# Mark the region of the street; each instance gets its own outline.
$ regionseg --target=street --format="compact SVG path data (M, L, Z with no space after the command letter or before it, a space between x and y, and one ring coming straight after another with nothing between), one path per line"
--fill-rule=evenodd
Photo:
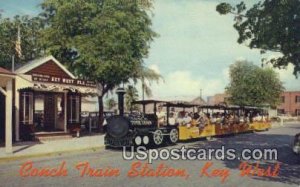
M269 131L235 135L236 136L221 137L215 138L211 141L203 140L181 143L173 146L169 146L168 149L184 146L197 149L202 148L219 148L223 145L227 148L235 148L238 152L245 148L253 149L274 148L278 149L278 163L280 163L279 176L240 176L240 171L239 166L242 161L238 160L219 160L213 159L211 169L221 169L228 172L226 179L222 181L221 173L214 175L200 175L201 170L208 161L192 160L159 160L153 161L152 168L156 167L162 163L166 166L174 168L185 168L188 174L188 177L164 177L160 176L152 177L144 177L140 176L134 177L128 177L127 173L130 169L132 163L137 160L127 161L122 158L122 150L114 149L102 150L91 153L86 153L63 155L55 157L34 158L29 160L22 160L9 162L0 164L0 180L3 186L173 186L264 186L291 186L300 187L300 156L294 155L290 146L294 135L300 132L300 124L291 123L283 127L270 129ZM27 172L20 173L21 166L30 161L33 163L32 167L39 168L60 167L64 161L65 176L26 176L22 177L21 175L27 175ZM117 167L120 171L119 176L95 176L81 175L82 170L78 169L79 164L88 161L90 168L112 170ZM274 166L274 161L265 160L260 162L262 167ZM141 162L146 163L146 161Z

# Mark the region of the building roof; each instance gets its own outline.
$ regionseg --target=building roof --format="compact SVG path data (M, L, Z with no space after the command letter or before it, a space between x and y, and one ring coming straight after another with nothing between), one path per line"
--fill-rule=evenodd
M204 98L202 98L198 97L194 99L189 103L196 105L205 105L208 103L202 99Z
M37 67L40 66L45 63L51 60L57 65L67 74L72 78L75 79L75 76L69 71L55 58L51 55L46 57L45 57L30 61L24 65L18 68L15 72L17 73L24 74Z
M0 74L12 75L16 75L15 74L8 70L1 67L0 68Z

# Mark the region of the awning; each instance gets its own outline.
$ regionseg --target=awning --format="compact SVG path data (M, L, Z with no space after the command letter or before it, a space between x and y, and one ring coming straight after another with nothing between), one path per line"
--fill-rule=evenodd
M67 91L76 92L80 93L84 95L90 95L94 96L98 95L98 90L94 87L83 87L70 85L56 84L38 83L34 83L33 88L31 88L35 91L40 91L57 92L62 92Z

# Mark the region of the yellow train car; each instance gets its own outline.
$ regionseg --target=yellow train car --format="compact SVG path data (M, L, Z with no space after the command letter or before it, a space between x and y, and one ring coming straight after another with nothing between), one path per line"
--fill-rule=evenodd
M264 110L264 109L256 107L244 107L244 110L247 115L248 115L250 122L250 126L249 128L254 131L262 131L269 130L271 127L271 123L269 119L267 111Z
M254 122L250 124L250 128L254 130L255 131L262 131L269 130L271 127L271 123L268 121L254 121Z
M208 105L204 106L194 105L187 102L161 102L161 108L165 110L165 114L161 118L160 113L156 113L156 105L154 104L154 115L157 115L157 125L161 127L171 127L177 131L176 136L176 141L173 141L174 144L177 140L182 141L203 138L209 139L216 136L232 135L249 132L266 130L272 127L266 118L261 118L262 120L255 119L259 114L263 114L259 108L251 107L245 107L221 105ZM145 107L143 107L143 113L145 113ZM150 101L143 101L142 103L148 102L149 104ZM155 103L159 101L151 101Z
M215 125L208 124L208 125L203 126L205 127L193 126L189 127L185 125L179 125L179 140L187 140L199 138L208 138L208 139L216 135L216 131Z

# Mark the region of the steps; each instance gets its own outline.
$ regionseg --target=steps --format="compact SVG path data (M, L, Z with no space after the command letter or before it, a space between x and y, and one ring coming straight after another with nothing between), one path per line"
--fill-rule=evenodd
M57 132L38 132L34 133L34 139L37 141L42 141L40 142L46 141L61 140L66 139L70 139L72 138L72 134L64 132L59 132L59 131Z

